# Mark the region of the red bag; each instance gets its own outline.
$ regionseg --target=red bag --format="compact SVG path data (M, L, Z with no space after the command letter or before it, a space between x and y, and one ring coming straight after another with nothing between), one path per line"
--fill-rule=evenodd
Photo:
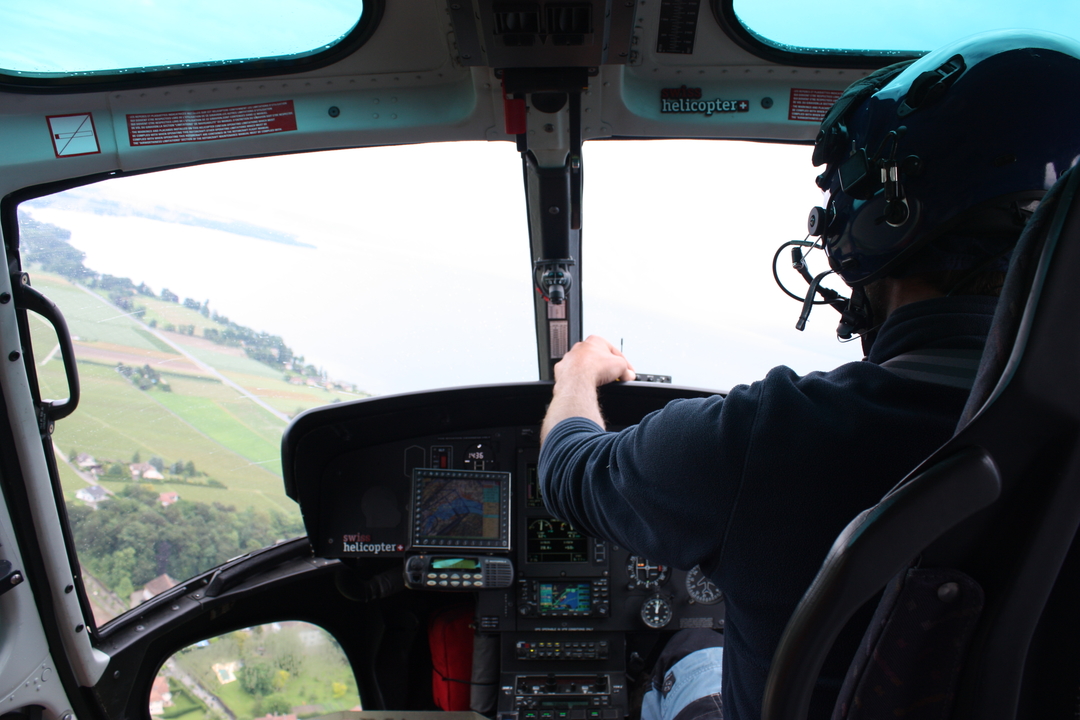
M433 665L432 680L433 697L437 706L445 711L468 711L470 706L475 608L470 604L450 607L432 614L429 623L429 641Z

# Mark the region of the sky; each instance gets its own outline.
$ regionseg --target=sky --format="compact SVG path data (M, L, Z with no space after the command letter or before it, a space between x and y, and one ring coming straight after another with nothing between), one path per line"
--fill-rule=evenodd
M91 3L80 0L53 0L44 3L0 2L0 68L28 72L88 71L295 54L310 51L334 42L353 28L364 4L361 0L228 0L103 0Z
M1036 29L1080 38L1080 4L1072 0L1047 0L1025 3L1012 0L905 0L901 3L884 0L832 0L826 4L807 2L803 0L734 0L733 7L740 20L753 31L776 42L803 47L878 50L932 50L966 36L985 31L1004 29ZM851 38L858 38L858 43L852 43Z
M326 152L214 164L110 181L71 192L147 209L164 207L250 223L294 234L307 248L138 217L116 217L25 205L33 217L72 230L72 244L87 253L86 266L202 301L241 324L282 336L288 345L333 376L376 394L537 378L530 261L520 158L509 143L454 143ZM827 307L816 309L804 334L793 329L801 306L774 287L769 264L780 242L804 238L806 215L820 200L808 147L704 141L611 141L586 144L583 243L579 266L586 334L601 334L622 347L640 372L671 375L677 384L719 389L758 379L772 366L786 364L803 373L859 359L858 343L839 344L833 332L839 315ZM814 273L827 267L821 252L810 264ZM789 272L793 290L805 293L805 283Z

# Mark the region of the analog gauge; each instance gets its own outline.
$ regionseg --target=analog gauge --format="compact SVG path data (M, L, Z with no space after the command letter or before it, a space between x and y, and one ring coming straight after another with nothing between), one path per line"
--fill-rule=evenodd
M719 603L723 600L723 594L716 585L707 578L699 566L695 566L686 576L685 581L686 588L691 600L696 603L706 605L713 605Z
M548 536L552 533L553 527L552 522L546 519L541 518L533 521L529 525L529 529L530 533L537 537L544 537Z
M630 581L630 588L640 587L646 589L656 589L667 581L669 574L669 567L654 563L641 556L630 556L627 566L627 571Z
M665 627L671 621L673 613L670 602L663 596L658 593L646 599L641 608L640 614L643 621L649 628L658 629Z

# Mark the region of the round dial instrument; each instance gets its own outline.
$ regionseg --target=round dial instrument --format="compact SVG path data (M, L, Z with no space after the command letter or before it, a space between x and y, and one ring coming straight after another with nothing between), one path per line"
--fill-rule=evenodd
M696 603L704 605L713 605L722 602L723 594L715 584L706 577L699 566L695 566L687 574L685 580L686 589L691 600Z
M641 556L634 555L629 558L627 565L627 571L630 581L630 588L656 589L667 581L670 572L667 566L654 563Z
M649 628L658 629L665 627L671 621L673 614L672 608L670 602L662 595L658 593L647 598L643 604L640 613L643 621Z
M529 527L529 531L538 537L542 535L544 536L549 535L552 533L554 527L552 521L544 518L539 518L530 522Z

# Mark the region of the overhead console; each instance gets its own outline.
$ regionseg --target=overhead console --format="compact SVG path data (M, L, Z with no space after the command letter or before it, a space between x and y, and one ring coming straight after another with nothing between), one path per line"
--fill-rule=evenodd
M599 539L585 536L546 510L538 483L539 426L552 393L550 382L464 388L370 399L313 410L296 418L282 439L287 493L299 502L316 555L360 565L399 563L409 592L470 593L475 600L477 631L498 638L500 679L497 706L500 717L527 720L617 720L629 710L627 678L669 632L688 627L723 629L723 594L696 569L687 572L666 567ZM600 399L611 427L627 426L673 399L708 396L709 392L667 385L629 383L603 388Z

